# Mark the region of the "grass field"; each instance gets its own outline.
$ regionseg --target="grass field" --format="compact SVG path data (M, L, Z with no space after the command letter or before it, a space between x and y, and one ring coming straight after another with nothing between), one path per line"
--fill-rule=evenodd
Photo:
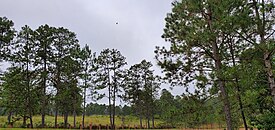
M67 129L40 129L34 128L34 129L20 128L0 128L0 130L69 130ZM168 129L171 130L199 130L197 129ZM219 128L221 129L206 129L209 130L224 130L224 128ZM246 130L244 128L240 128L239 130ZM78 129L69 129L72 130L80 130ZM202 130L206 130L204 129L199 129ZM138 130L140 129L135 129ZM142 129L145 130L147 129Z
M100 125L98 124L105 125L109 125L109 116L105 115L94 115L92 116L86 116L85 119L85 125L89 126L90 124L95 125ZM124 125L133 127L135 126L139 126L139 119L133 116L127 116L124 118ZM54 125L54 116L46 116L46 125L50 127L53 127ZM0 116L0 127L8 127L7 124L7 116ZM41 116L35 116L33 118L33 122L35 128L41 124ZM118 126L120 126L123 124L122 120L122 117L118 116L117 115L115 123L117 127ZM77 116L76 119L76 125L78 128L82 121L82 116ZM21 127L22 123L22 120L20 120L14 123L14 127ZM60 126L63 122L63 118L64 117L60 116L58 118L58 123ZM73 125L73 118L71 115L68 119L68 123L71 125ZM162 122L159 120L155 120L155 125L157 126L161 124ZM145 120L143 120L143 124L145 125ZM29 120L27 120L27 125L29 122ZM1 128L0 130L2 130ZM3 130L5 130L4 128Z

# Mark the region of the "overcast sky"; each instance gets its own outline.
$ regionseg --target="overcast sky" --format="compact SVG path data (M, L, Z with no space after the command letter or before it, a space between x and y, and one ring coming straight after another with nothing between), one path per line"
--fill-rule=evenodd
M88 44L92 50L98 53L103 49L108 48L115 48L121 51L121 53L125 56L129 66L138 63L142 60L145 59L155 64L154 53L155 46L161 46L170 44L165 42L161 37L165 23L164 19L167 13L171 11L171 2L174 0L0 0L1 3L0 8L0 16L5 16L9 19L13 20L15 24L16 30L19 30L22 26L27 25L34 29L41 25L46 24L57 27L64 27L76 33L81 45ZM184 89L176 88L171 92L174 94L181 94ZM157 72L161 71L154 66Z

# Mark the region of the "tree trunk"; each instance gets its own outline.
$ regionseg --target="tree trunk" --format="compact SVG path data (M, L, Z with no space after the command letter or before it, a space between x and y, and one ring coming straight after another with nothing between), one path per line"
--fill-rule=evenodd
M74 110L73 113L73 127L76 128L76 110Z
M226 119L227 129L229 130L233 130L232 123L231 111L230 107L230 103L228 97L228 95L225 88L225 82L223 80L221 75L222 71L222 62L221 62L219 50L217 42L218 42L217 37L213 38L211 42L212 42L213 59L215 63L215 68L217 73L217 77L218 85L220 89L221 93L221 97L223 102L225 115ZM209 16L206 20L208 21L208 24L210 31L214 33L213 29L212 28L212 19L213 19L211 7L210 6L208 10Z
M11 123L12 112L9 112L8 116L7 120L8 118L8 124L12 124Z
M111 90L109 89L111 89L109 85L108 89L109 93L109 111L110 123L111 129L113 125L113 123L112 120L113 122L112 117L112 110L111 97Z
M58 113L58 109L56 104L55 117L55 127L56 129L58 124L57 123Z
M32 115L31 113L29 118L30 120L30 128L33 128L33 124Z
M113 89L113 118L112 119L113 120L112 123L113 123L112 129L115 129L115 111L116 109L115 109L115 99L117 98L115 97L116 96L116 79L114 79L115 80L115 83L114 84L115 84ZM114 78L115 78L115 74L114 74ZM114 72L115 73L115 72Z
M45 117L46 101L46 84L47 74L47 70L46 55L46 48L44 48L45 59L44 57L43 62L44 62L43 65L44 63L43 70L43 77L42 92L42 100L41 115L41 119L42 117L41 122L41 127L44 128L45 126Z
M222 101L223 101L225 114L227 127L228 130L233 130L232 123L231 112L230 107L230 103L228 97L228 95L225 88L225 83L221 78L220 76L219 76L222 70L221 69L221 62L218 57L215 62L216 69L218 73L217 80L218 80L218 84L219 88L220 88Z
M218 75L217 79L218 77L218 85L220 88L222 99L224 106L225 115L226 119L227 129L229 130L233 130L232 123L231 112L230 107L230 103L228 97L228 95L225 88L225 83ZM219 74L221 70L220 66L221 68L221 62L218 62L216 61L217 68L216 68L218 72Z
M68 128L68 112L65 112L64 115L64 128Z
M239 84L238 81L237 77L235 80L236 80L237 92L238 93L237 96L240 108L241 112L242 119L244 124L245 130L248 130L248 126L247 125L245 116L243 106L242 100L240 94L240 88L238 84Z
M86 127L85 126L84 121L85 121L86 107L86 80L85 82L84 94L83 99L83 107L82 120L82 128Z
M144 128L143 127L142 124L143 126L142 121L142 115L140 113L139 117L140 123L140 129Z
M112 117L112 110L111 97L111 90L109 89L111 89L109 85L108 89L109 93L109 111L110 123L111 129L113 125L113 123L112 120L113 122Z
M148 115L147 120L147 128L150 129L150 119Z
M26 62L27 60L26 67L26 71L27 85L27 90L28 88L27 92L28 90L27 101L28 109L30 121L30 127L33 128L32 115L32 105L31 101L30 97L31 99L30 94L31 96L30 90L31 92L30 87L30 82L29 67L29 56L30 55L26 54L27 59ZM29 51L29 46L27 46L27 47ZM27 43L28 45L28 42Z
M218 84L219 87L221 92L221 96L224 106L224 110L226 119L227 129L229 130L233 130L232 123L231 112L230 107L230 103L228 97L228 95L225 88L225 83L222 79L221 77L222 69L222 64L220 59L220 55L218 49L218 47L216 41L212 43L213 55L215 59L214 58L215 62L215 66L217 74L217 78Z
M23 127L26 127L26 122L27 118L24 114L23 119L23 125L22 123Z
M108 90L109 94L108 92L109 98L108 96L109 106L109 111L110 123L111 129L113 125L113 124L112 120L113 122L112 117L112 111L111 96L111 87L110 72L109 67L107 67L108 69L107 68L108 74Z
M269 86L270 88L273 101L273 105L275 106L275 84L273 72L272 67L271 58L272 60L272 55L270 53L266 52L264 54L264 61L267 75Z
M112 129L115 129L115 117L116 111L115 113L116 109L114 108L116 108L115 104L116 100L115 101L116 97L117 86L116 73L115 69L114 68L113 71L114 74L113 77L114 82L113 91L113 123L112 121L113 124ZM116 66L115 62L114 61L114 66Z
M154 115L153 113L152 118L152 128L154 129L155 128Z
M146 111L147 125L147 129L150 129L150 117L149 108L149 104L147 104L146 107L147 110Z
M240 93L241 95L241 91L240 89L238 76L235 74L234 73L235 81L235 85L237 89L237 98L241 112L242 119L244 124L245 130L248 130L248 126L247 125L245 116L244 112L243 105L241 97ZM230 49L231 57L233 64L234 67L236 67L235 55L233 47L233 43L232 42L228 44L230 44Z

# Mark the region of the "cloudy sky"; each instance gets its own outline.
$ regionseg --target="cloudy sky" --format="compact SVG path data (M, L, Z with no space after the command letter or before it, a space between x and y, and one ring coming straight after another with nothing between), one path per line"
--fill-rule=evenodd
M0 16L4 16L14 21L16 29L19 30L22 26L27 25L34 29L41 25L46 24L57 27L64 27L76 33L81 45L88 44L92 49L94 51L98 53L103 49L108 48L115 48L121 51L121 53L125 56L129 66L139 62L144 59L151 61L155 64L154 53L155 46L160 46L167 45L161 37L165 23L164 19L167 13L171 11L171 2L174 0L1 0L0 11ZM181 94L183 91L179 88L175 88L172 92L175 94ZM161 72L155 65L156 73ZM167 87L167 85L163 85L163 87Z

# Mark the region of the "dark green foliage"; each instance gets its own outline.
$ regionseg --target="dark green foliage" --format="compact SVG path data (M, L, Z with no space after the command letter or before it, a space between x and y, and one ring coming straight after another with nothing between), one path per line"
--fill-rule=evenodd
M15 30L13 26L14 26L14 25L13 21L10 20L5 17L0 17L0 60L7 60L9 59L11 55L9 54L11 53L10 48L11 50L10 46L12 43L13 38L14 40L15 34Z

